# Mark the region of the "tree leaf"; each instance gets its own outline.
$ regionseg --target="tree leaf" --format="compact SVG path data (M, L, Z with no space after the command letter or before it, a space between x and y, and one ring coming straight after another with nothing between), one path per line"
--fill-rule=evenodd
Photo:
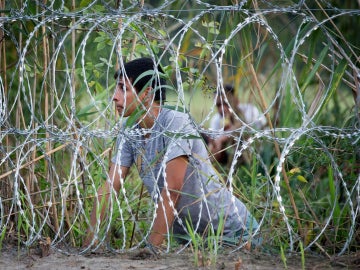
M307 183L309 182L301 175L297 175L297 178L300 182Z
M324 59L327 54L328 48L328 46L326 46L321 52L318 59L317 60L314 66L311 70L311 71L306 78L306 80L302 86L301 88L301 92L304 92L307 87L310 83L313 78L318 70Z

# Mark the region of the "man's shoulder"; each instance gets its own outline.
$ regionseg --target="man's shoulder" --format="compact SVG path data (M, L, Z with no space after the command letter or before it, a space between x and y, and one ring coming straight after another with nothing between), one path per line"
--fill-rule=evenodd
M246 110L250 111L248 110L253 111L258 111L257 107L251 103L240 103L239 105L238 103L238 108L241 110L247 111Z
M189 118L189 115L180 108L176 108L163 107L160 115L162 119L171 120L172 120L175 118Z
M163 109L158 120L158 125L167 130L172 130L176 131L183 130L192 131L194 128L194 122L192 118L189 113L183 112L181 108L180 110L175 110L166 108L164 109Z

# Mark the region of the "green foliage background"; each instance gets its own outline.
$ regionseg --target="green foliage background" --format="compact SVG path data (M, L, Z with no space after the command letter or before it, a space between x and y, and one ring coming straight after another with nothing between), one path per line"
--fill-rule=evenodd
M269 125L266 132L246 131L260 148L251 143L247 144L252 153L249 163L231 169L219 168L225 179L231 179L233 193L244 201L260 221L265 243L273 247L300 251L300 241L306 249L335 254L359 250L359 195L360 185L359 158L359 57L360 37L356 32L360 22L359 4L355 1L249 1L116 1L46 1L42 4L36 1L3 1L1 5L0 32L1 39L0 168L1 243L7 237L13 237L29 247L42 237L50 237L54 246L64 243L80 247L88 221L89 210L97 187L107 178L108 162L121 120L116 114L111 102L114 84L113 73L122 63L140 56L151 56L163 66L171 86L168 92L168 105L186 107L202 131L207 128L210 117L215 111L213 92L221 90L224 83L233 83L242 102L252 102L268 117ZM111 221L99 230L100 243L110 234L112 246L119 249L140 245L152 219L151 204L145 191L139 196L141 185L134 170L133 181L126 186L127 193L119 194L128 200L115 198Z

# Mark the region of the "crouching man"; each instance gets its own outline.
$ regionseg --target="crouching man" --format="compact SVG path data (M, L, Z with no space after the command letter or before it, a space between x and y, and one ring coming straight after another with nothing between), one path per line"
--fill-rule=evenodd
M211 229L215 233L220 229L223 240L238 244L242 244L249 249L251 247L250 242L255 243L252 239L254 232L258 232L258 223L249 212L244 204L230 192L222 182L210 161L206 147L199 135L193 122L188 114L166 108L163 104L166 96L166 82L161 75L162 71L151 58L140 58L124 64L123 68L116 72L115 77L117 82L113 100L120 115L125 117L137 115L136 121L130 126L125 123L117 139L116 154L112 157L109 178L98 190L98 197L94 204L90 219L90 224L83 246L87 247L92 243L98 212L102 221L108 208L112 188L118 193L123 182L127 176L130 168L134 163L138 168L140 177L157 206L154 221L146 243L155 249L163 243L166 237L173 235L183 239L188 234L187 229L189 224L198 234L206 236Z

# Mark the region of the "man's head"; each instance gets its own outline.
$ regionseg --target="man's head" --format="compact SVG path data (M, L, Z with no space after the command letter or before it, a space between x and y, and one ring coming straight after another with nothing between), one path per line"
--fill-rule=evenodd
M162 103L166 100L166 87L164 87L166 83L165 79L163 77L164 72L160 66L156 66L154 62L151 58L144 58L146 57L133 60L124 64L123 68L119 69L114 75L115 81L124 78L129 79L138 94L146 88L150 86L154 92L154 101Z
M235 94L235 90L233 86L229 84L225 84L227 85L224 85L224 89L226 94L229 95L233 95Z
M235 90L233 86L228 84L224 86L224 91L227 99L231 107L237 106L237 100L235 94ZM229 115L230 113L229 107L227 103L225 102L224 98L221 94L217 96L216 103L217 108L220 115L225 116Z

